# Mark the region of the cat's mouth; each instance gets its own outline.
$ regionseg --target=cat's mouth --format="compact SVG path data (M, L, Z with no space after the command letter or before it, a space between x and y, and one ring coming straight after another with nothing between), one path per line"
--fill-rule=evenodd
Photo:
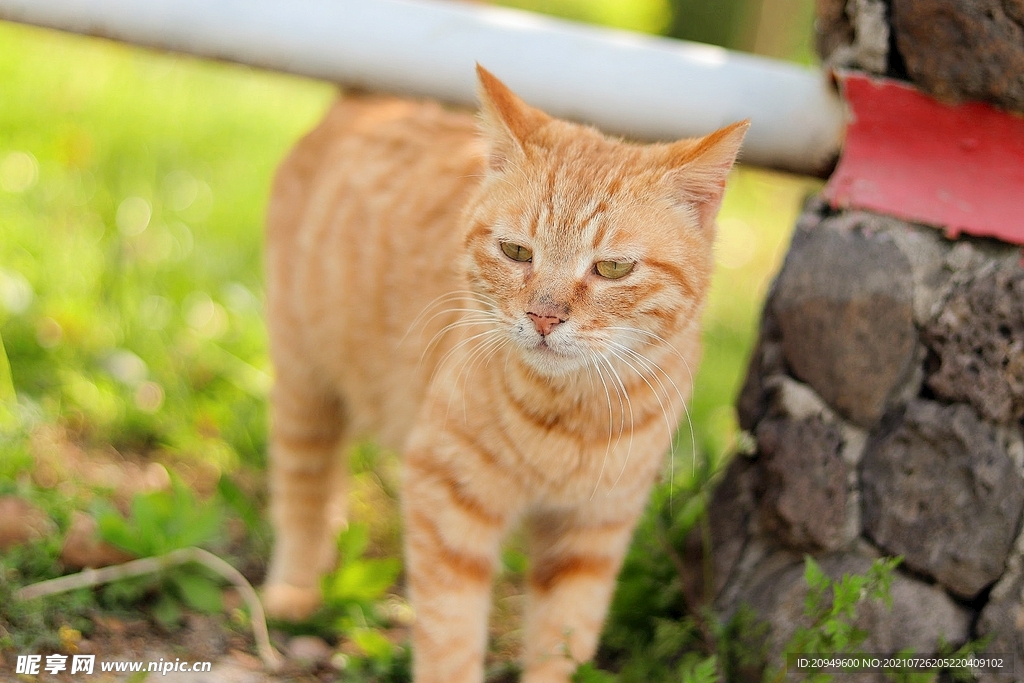
M536 353L542 354L544 357L551 358L566 358L564 359L574 358L576 355L562 345L556 344L554 345L550 343L548 337L541 337L530 350Z
M527 363L545 374L563 374L579 367L586 354L577 341L567 334L567 330L554 335L546 335L534 334L532 328L528 331L523 327L518 327L515 336L520 355Z
M548 341L548 337L541 337L539 341L535 345L534 349L542 353L560 356L566 355L564 352L552 346Z

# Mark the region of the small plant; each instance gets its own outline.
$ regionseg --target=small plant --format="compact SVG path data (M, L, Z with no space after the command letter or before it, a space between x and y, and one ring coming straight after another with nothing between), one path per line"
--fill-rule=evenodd
M98 527L104 540L138 557L159 556L178 549L207 544L215 538L222 527L223 513L215 504L200 504L190 490L177 479L172 479L172 489L135 495L127 518L108 505L98 512ZM180 622L183 605L204 613L218 612L222 610L220 579L200 566L190 564L167 568L158 574L116 581L103 589L103 601L117 605L133 604L150 595L157 595L152 607L153 617L165 628L172 629Z
M171 489L138 494L133 498L127 519L109 505L101 508L98 518L99 529L104 540L138 557L160 555L180 548L205 545L216 537L223 524L223 514L215 504L200 504L187 486L173 477Z
M786 680L788 671L785 665L777 669L765 668L767 624L758 621L749 608L742 608L725 624L710 613L684 601L680 576L671 571L672 557L659 560L657 551L641 555L631 554L620 581L619 590L597 662L617 670L617 674L599 669L597 664L587 663L576 668L573 683L630 683L644 681L677 681L681 683L705 683L761 677L768 683ZM859 607L867 600L880 600L891 606L890 589L894 571L901 559L879 559L862 575L847 575L833 582L810 556L805 561L805 579L808 591L804 606L805 625L796 630L782 651L789 661L802 654L827 655L856 655L868 634L855 626ZM640 527L634 548L667 531L665 526L648 526L650 518ZM801 672L801 680L820 683L833 680L828 672ZM628 610L623 598L650 611L644 624L634 621L644 618L637 610ZM934 679L906 675L897 680L916 683ZM699 488L681 501L683 511L700 492ZM657 587L649 582L660 577L663 582ZM699 524L699 519L691 518L690 527Z
M368 623L367 615L372 614L374 606L394 583L401 571L401 561L396 558L375 559L364 557L369 543L369 535L366 525L353 524L340 534L337 541L338 555L338 567L324 578L322 584L325 610L335 619L335 626L344 631Z
M337 568L322 579L323 606L308 620L298 625L280 624L282 628L302 632L313 632L331 636L340 635L351 643L362 656L349 658L345 667L348 674L356 680L393 681L408 680L411 663L408 648L397 646L385 636L385 620L379 612L390 586L394 584L402 569L401 561L396 558L377 559L365 557L370 538L366 524L352 524L340 534L337 541L338 555Z
M88 633L91 629L89 614L96 606L94 594L88 588L64 594L44 603L29 603L15 599L16 590L40 578L54 578L60 575L59 555L59 541L54 538L11 548L0 555L0 650L11 649L20 652L37 651L43 649L57 650L66 644L62 641L67 633Z
M618 676L603 670L599 669L591 662L587 662L578 666L571 679L571 683L617 683Z
M854 626L860 604L868 600L881 600L890 610L892 604L890 591L894 571L903 558L881 558L874 561L864 575L845 575L839 580L831 580L811 557L806 556L804 575L808 590L804 605L804 615L809 623L796 629L783 651L783 656L790 660L801 655L829 656L862 654L859 649L868 636L867 632ZM831 674L817 671L806 672L804 680L814 683L825 683L833 678ZM787 671L787 663L782 668L766 677L769 681L784 681Z

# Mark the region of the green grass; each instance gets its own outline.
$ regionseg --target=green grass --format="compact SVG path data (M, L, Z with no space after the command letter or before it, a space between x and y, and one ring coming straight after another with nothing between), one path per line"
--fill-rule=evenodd
M142 51L104 42L0 23L0 431L0 494L18 492L38 502L66 528L69 495L37 472L40 463L60 459L60 442L87 451L118 453L259 480L266 456L266 398L270 377L262 315L262 222L272 170L295 140L315 123L334 94L326 84L234 66ZM734 174L722 213L718 269L706 318L706 348L690 412L697 455L694 460L688 426L681 432L674 474L680 498L658 494L674 510L692 510L686 501L703 493L687 479L702 461L719 462L728 455L738 435L732 403L743 377L768 281L779 265L802 196L814 187L810 182L743 168ZM236 510L246 508L245 494L233 486L219 488ZM394 522L371 522L370 529L394 529ZM672 541L684 530L669 519ZM92 493L86 493L72 502L84 506ZM20 581L34 578L23 566ZM658 527L653 516L644 533Z
M264 407L268 378L265 337L260 315L262 218L272 170L289 145L318 118L333 91L329 86L223 65L143 52L98 41L6 25L0 27L0 329L24 414L66 424L80 440L131 449L168 448L212 461L223 467L262 463L264 456Z

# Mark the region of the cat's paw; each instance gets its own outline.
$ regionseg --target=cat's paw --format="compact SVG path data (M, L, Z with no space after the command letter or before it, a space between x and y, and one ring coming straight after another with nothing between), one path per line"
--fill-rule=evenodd
M295 622L300 621L308 617L320 606L322 599L320 591L315 588L302 588L283 583L275 583L264 586L262 593L262 602L267 615L272 618Z

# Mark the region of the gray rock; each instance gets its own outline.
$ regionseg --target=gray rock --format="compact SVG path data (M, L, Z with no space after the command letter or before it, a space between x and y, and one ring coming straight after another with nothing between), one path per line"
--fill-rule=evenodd
M854 39L854 29L846 10L847 0L818 0L815 4L816 11L815 24L815 32L816 50L821 59L828 64L845 63L849 61L839 56L832 58L835 53L850 49Z
M990 593L989 599L981 613L976 628L978 637L990 639L985 653L1002 655L1015 659L1017 680L1024 678L1024 672L1018 667L1024 667L1024 532L1018 538L1006 572ZM1013 679L1003 671L989 671L978 677L979 683L994 683Z
M947 240L940 231L930 227L915 226L890 218L884 218L889 233L909 262L914 283L914 313L915 321L919 326L924 325L933 319L945 298L948 296L955 269L948 257L957 243Z
M713 588L714 596L718 596L732 577L747 543L750 519L755 509L754 489L757 472L756 465L748 458L737 456L729 464L722 479L715 488L708 509L712 548Z
M737 400L737 411L740 428L751 431L768 411L772 381L784 377L785 365L783 348L781 342L781 332L771 315L769 303L765 311L758 340L750 358L747 374Z
M1024 418L1024 291L1024 269L1015 264L996 268L954 291L938 316L922 333L923 340L932 351L935 361L925 382L939 396L948 400L969 402L985 417L998 422L1006 423Z
M760 501L763 528L791 549L811 551L839 549L845 542L847 495L847 471L841 455L843 444L841 432L836 426L817 418L801 420L766 419L759 424L756 433L762 471L761 485L764 491Z
M985 652L1004 655L1015 658L1017 679L1021 680L1024 674L1019 668L1024 666L1024 577L1018 575L1007 581L1001 581L997 589L1003 587L1002 591L993 590L993 595L981 614L977 627L979 638L991 638ZM992 675L997 672L991 672L979 678L980 681L1004 681L1009 679L1004 675Z
M797 229L784 266L774 288L769 310L780 332L785 361L795 376L808 384L834 409L860 426L871 426L882 416L891 395L896 393L912 370L917 341L913 318L913 280L909 262L885 232L870 234L848 219L827 219L813 229Z
M1002 575L1024 506L1024 484L996 429L981 422L970 408L961 404L947 407L928 401L915 401L908 405L904 415L895 417L868 445L861 466L863 525L868 536L887 553L904 556L907 567L932 577L955 594L971 599Z
M287 646L287 653L288 657L297 661L300 665L308 667L318 665L327 665L335 652L324 640L318 637L309 635L299 635L289 639Z
M816 3L817 11L816 31L818 52L830 68L856 68L876 74L886 74L888 67L890 28L887 15L887 3L882 0L824 0Z
M737 410L740 427L745 430L752 430L768 411L773 390L772 383L786 377L788 370L781 338L782 333L772 313L772 303L778 283L776 278L767 297L756 345L751 355L746 376L737 401ZM809 199L798 220L796 231L801 232L810 232L816 229L829 209L827 203L818 196Z
M976 100L988 101L1009 110L1024 111L1024 4L1019 0L892 0L892 23L897 47L905 62L907 71L915 83L938 98L953 101Z

